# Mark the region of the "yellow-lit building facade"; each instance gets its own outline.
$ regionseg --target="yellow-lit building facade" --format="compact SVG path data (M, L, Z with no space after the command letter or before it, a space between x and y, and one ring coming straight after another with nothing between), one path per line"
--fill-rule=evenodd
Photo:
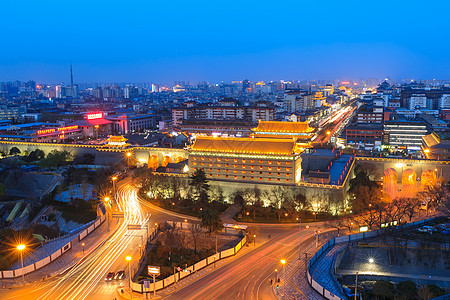
M271 184L294 185L301 180L301 162L300 151L294 139L254 138L229 138L197 137L194 143L189 150L189 172L191 173L198 169L203 169L208 179L235 182L262 184Z
M252 129L253 132L252 137L259 138L287 139L290 139L295 141L297 149L301 151L306 148L310 148L310 142L314 135L315 128L309 127L308 122L294 122L272 121L259 121L258 126Z

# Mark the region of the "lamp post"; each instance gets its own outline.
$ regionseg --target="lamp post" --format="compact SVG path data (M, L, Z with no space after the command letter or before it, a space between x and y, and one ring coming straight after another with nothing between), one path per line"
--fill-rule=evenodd
M116 191L115 188L115 182L118 178L115 176L114 176L111 178L113 186L113 190L114 200L115 198Z
M131 267L130 265L132 258L131 256L126 256L126 261L128 261L128 265L129 277L129 284L130 296L132 292L131 287Z
M84 249L85 243L80 244L82 245L82 252L84 256Z
M283 276L284 276L282 284L282 295L284 298L285 294L285 283L286 279L285 268L286 261L285 259L281 259L280 261L283 266Z
M23 283L25 286L24 272L23 255L23 250L25 250L26 246L23 244L21 244L17 246L17 250L19 251L21 260L22 273Z
M255 234L253 235L254 241L254 246L255 248L256 240L256 235Z
M108 211L106 207L105 206L106 212L107 227L108 231L110 230L109 217ZM111 198L107 196L107 197L104 198L105 203L109 203L110 199Z
M354 299L357 300L357 293L358 279L358 272L356 272L355 285L355 294Z

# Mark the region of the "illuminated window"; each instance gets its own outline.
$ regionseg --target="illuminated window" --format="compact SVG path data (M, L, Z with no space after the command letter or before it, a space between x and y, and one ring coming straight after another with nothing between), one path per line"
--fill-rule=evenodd
M234 164L233 167L236 168L237 166L238 165Z
M209 177L212 177L212 174L209 174Z
M220 169L217 169L217 172L220 172Z
M245 163L247 161L244 159L242 159L242 163Z
M212 166L212 163L209 163L209 166Z
M289 163L287 160L286 165L290 165L290 161Z
M250 174L254 174L254 171L250 171Z
M242 170L242 174L245 174L245 170Z
M247 167L244 165L242 165L242 168L245 169Z
M286 179L286 182L289 182L289 179Z
M279 167L277 167L277 170L280 171L282 169Z
M235 159L234 158L234 162L237 162L239 160Z
M268 170L272 170L272 167L268 167Z
M197 160L197 156L196 158L194 155L193 160Z
M290 174L291 173L286 173L287 178Z
M252 180L254 180L254 177L249 178Z
M205 158L203 157L201 157L201 160L205 160Z
M263 163L263 161L261 160L259 160L259 163Z
M254 163L254 160L249 161L252 163Z
M254 166L252 165L249 167L252 169L254 169Z
M229 167L229 164L225 164L225 167Z
M242 175L242 179L245 179L247 177L243 176Z
M227 178L230 176L226 175L224 176Z
M280 176L280 173L277 173L278 176Z
M221 158L217 158L217 161L220 162L221 160Z
M260 174L261 176L263 172L259 172Z
M277 164L280 165L282 163L279 161L277 161Z
M272 164L272 161L268 161L268 164Z
M201 166L204 166L204 163L202 161Z
M209 161L212 161L212 158L210 156Z
M277 181L280 182L280 179L278 177Z
M268 175L272 175L272 173L270 172L268 172Z
M233 173L237 173L237 170L233 170Z
M271 181L271 178L268 178L268 181Z
M233 176L234 179L237 179L237 176Z
M212 171L211 167L209 170L210 171Z
M217 177L220 177L220 174L217 174Z
M194 167L196 164L197 166L197 162L193 162Z
M259 177L259 180L262 180L262 177Z
M286 168L286 171L290 171L290 168Z
M263 168L264 167L260 166L259 169L262 170Z
M226 169L225 172L228 173L228 169Z
M227 158L225 158L225 161L228 162L230 160Z

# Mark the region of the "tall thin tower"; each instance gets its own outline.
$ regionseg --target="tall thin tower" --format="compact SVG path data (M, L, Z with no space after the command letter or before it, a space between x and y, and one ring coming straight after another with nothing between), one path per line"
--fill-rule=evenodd
M73 75L72 68L72 64L70 64L70 79L71 85L69 86L73 87L74 86L73 83Z

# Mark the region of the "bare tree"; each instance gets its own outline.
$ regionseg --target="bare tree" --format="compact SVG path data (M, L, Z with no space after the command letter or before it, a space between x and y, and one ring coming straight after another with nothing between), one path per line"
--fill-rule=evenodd
M194 247L194 251L197 252L197 246L199 238L202 234L203 232L198 224L195 224L191 223L190 225L189 223L188 229L192 236L192 239Z

